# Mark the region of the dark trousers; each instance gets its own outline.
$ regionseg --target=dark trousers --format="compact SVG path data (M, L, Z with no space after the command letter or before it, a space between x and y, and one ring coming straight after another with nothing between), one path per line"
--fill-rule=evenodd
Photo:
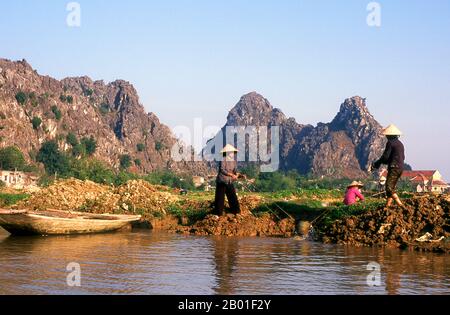
M234 185L232 183L228 184L222 183L217 183L215 197L215 214L220 216L224 214L224 208L225 196L226 194L230 207L232 213L236 214L240 213L240 207L238 199Z
M389 168L388 173L386 181L386 193L388 198L392 198L393 196L396 192L396 188L397 184L403 173L403 170L402 170L398 168Z

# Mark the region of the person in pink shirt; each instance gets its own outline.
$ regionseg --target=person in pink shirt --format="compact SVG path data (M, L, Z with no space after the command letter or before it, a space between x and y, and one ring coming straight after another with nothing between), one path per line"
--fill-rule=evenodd
M365 199L360 190L364 185L361 182L353 181L347 188L346 194L345 195L344 204L348 206L352 205L358 202L358 200L363 201Z

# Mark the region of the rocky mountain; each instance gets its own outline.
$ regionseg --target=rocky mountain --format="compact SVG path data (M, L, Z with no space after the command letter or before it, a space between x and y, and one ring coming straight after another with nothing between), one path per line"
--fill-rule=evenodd
M44 141L56 139L62 150L69 150L70 146L66 140L66 135L73 132L78 138L94 136L98 146L94 156L115 168L119 167L120 155L129 154L135 162L133 168L138 172L148 172L158 169L170 169L176 171L188 171L192 173L202 173L206 167L204 163L184 162L174 162L171 158L170 150L177 141L169 128L161 123L155 114L145 112L134 87L128 82L120 80L107 84L102 81L93 81L87 77L67 78L60 81L47 76L41 76L25 61L13 62L0 58L0 147L14 145L20 148L30 162Z
M383 151L385 144L385 139L381 134L382 126L376 121L367 108L365 99L358 96L345 100L333 121L329 123L320 123L316 126L298 124L294 118L287 118L281 110L273 107L270 102L255 92L243 96L229 114L221 136L225 134L224 129L229 126L266 126L270 132L272 126L279 126L280 130L280 169L285 170L297 169L301 174L310 174L315 176L344 177L362 177L371 162L377 158ZM214 146L214 138L209 142L209 146Z

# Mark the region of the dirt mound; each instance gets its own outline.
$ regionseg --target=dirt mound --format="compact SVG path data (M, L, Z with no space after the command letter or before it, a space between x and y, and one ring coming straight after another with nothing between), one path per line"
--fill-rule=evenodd
M165 208L170 204L178 200L178 196L169 192L169 188L165 187L152 185L145 181L139 180L132 180L118 187L102 185L89 181L84 181L73 179L56 181L54 184L35 193L27 200L17 205L16 208L21 208L37 210L54 209L76 211L82 211L98 213L124 213L122 212L143 214L156 212L165 213Z
M196 223L190 227L180 227L177 232L202 236L210 235L235 236L273 236L288 237L293 236L295 229L295 224L294 220L288 219L279 220L269 214L263 214L262 216L258 217L251 215L237 215L230 214L221 217L214 215L209 215L203 220Z
M327 243L331 243L346 244L360 246L371 246L378 245L390 247L400 247L404 248L410 246L418 249L449 252L449 245L450 229L449 222L450 200L449 196L437 196L428 195L424 196L417 196L405 201L405 208L396 207L388 209L382 208L366 213L362 215L349 217L335 222L323 231L322 240ZM423 236L428 235L427 240L417 241Z
M151 209L152 212L158 212L166 214L166 209L168 205L178 201L178 196L168 192L167 187L159 186L155 186L143 180L132 180L120 186L115 190L115 194L119 196L119 205L125 210L135 212L142 212ZM165 190L167 191L160 191Z

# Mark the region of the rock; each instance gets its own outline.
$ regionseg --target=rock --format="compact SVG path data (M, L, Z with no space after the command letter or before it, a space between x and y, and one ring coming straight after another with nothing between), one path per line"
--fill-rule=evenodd
M273 126L280 126L280 169L285 170L297 169L302 175L311 173L317 176L342 177L359 177L364 176L366 170L370 163L379 157L384 149L385 139L381 134L382 127L369 112L364 99L358 96L348 99L342 104L339 112L330 124L319 123L316 127L297 123L294 118L287 118L280 109L274 108L267 99L255 92L243 96L233 109L229 113L226 124L222 129L223 132L227 126L266 126L269 130ZM210 141L208 146L212 146L215 141Z
M120 155L127 154L141 161L140 166L133 166L133 170L139 173L147 173L157 169L169 169L181 172L203 175L211 170L202 162L176 162L171 159L171 149L177 141L169 128L160 122L155 114L146 112L133 85L123 80L119 80L106 84L102 81L93 81L87 77L66 78L61 81L37 74L29 64L23 61L15 62L0 58L0 80L1 84L0 95L0 113L3 118L0 134L2 138L2 146L14 145L19 147L30 163L29 155L37 152L44 141L58 139L61 149L67 150L71 147L63 140L70 131L79 138L93 136L97 142L96 158L105 162L113 168L118 168ZM18 103L15 97L19 91L28 94L28 101L22 105ZM42 127L35 131L30 120L35 116L42 118ZM61 111L61 118L57 120L52 111L54 105ZM74 101L69 103L64 97L71 96Z

